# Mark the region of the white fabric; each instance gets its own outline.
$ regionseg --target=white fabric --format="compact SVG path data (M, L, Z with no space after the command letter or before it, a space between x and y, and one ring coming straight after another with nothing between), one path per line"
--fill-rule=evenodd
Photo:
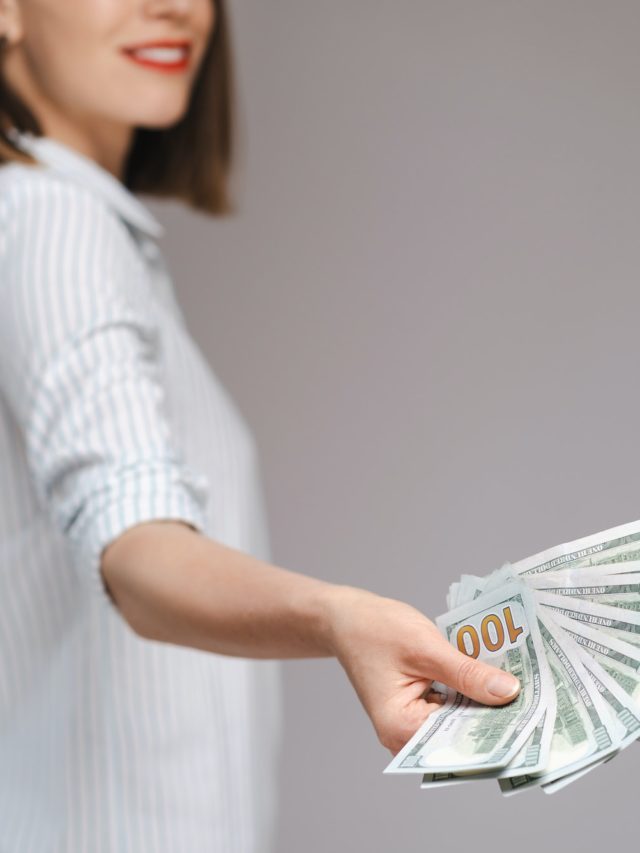
M106 592L98 567L103 547L131 525L154 518L180 518L214 539L269 561L269 542L256 444L249 427L187 330L158 241L165 230L138 198L99 164L56 140L13 131L13 139L40 160L39 166L13 162L0 166L0 713L0 852L5 853L157 853L264 853L271 849L280 727L280 671L278 662L238 659L141 639L131 630Z

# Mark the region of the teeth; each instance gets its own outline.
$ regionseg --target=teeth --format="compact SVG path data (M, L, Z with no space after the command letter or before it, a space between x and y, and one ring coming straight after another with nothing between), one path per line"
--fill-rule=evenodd
M139 49L131 51L134 55L157 62L173 63L181 61L187 54L187 48L156 47L152 48Z

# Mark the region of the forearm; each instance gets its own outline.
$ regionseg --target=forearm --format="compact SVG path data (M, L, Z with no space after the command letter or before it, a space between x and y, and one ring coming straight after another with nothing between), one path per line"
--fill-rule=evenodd
M127 531L105 550L102 561L102 573L108 589L126 621L139 634L147 638L229 655L260 658L322 657L332 655L330 616L332 604L342 588L272 565L201 535L182 523L166 521L141 524Z
M139 524L126 531L104 550L101 569L108 588L125 619L136 632L146 638L222 654L256 658L335 657L340 661L373 723L381 742L396 753L439 703L430 688L435 679L483 703L497 705L513 699L520 687L516 678L455 649L428 618L410 606L358 588L330 584L277 567L203 536L179 521L156 521Z

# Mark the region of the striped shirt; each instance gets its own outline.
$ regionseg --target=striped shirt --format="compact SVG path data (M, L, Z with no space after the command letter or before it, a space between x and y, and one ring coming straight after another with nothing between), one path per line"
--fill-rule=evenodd
M235 658L143 639L131 630L105 589L99 570L101 549L131 525L150 519L181 519L212 538L268 561L269 543L256 443L245 421L189 333L157 241L165 231L145 205L105 168L60 141L13 130L14 139L39 160L38 166L14 162L0 165L0 714L0 853L181 853L256 853L271 850L280 726L279 663Z

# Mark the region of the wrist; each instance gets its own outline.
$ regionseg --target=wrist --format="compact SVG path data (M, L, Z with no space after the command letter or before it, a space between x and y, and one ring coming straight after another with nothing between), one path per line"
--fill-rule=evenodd
M354 625L359 611L371 599L378 598L375 594L363 589L347 585L333 584L328 584L320 599L322 634L322 641L327 649L327 653L341 661L343 657L343 652L350 627Z

